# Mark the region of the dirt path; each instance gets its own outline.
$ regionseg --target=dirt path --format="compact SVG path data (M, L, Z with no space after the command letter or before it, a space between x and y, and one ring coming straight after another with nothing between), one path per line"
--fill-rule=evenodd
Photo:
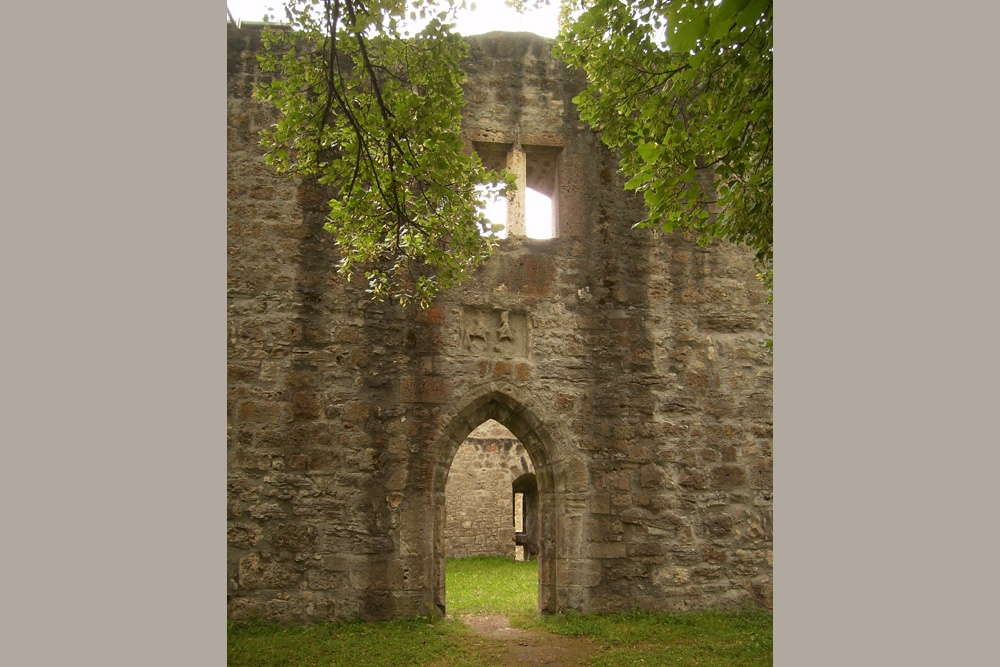
M510 627L508 619L502 616L482 615L462 616L460 620L474 629L483 636L502 643L506 650L501 657L503 666L546 665L552 667L582 667L587 665L590 657L600 650L596 645L587 639L567 637L537 630L528 630Z

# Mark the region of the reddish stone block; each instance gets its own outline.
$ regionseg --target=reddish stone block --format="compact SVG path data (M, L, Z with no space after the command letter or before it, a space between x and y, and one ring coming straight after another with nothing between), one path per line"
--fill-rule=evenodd
M253 187L249 191L249 195L251 199L266 200L271 199L274 195L274 187L262 186L258 185Z
M248 401L239 404L238 414L241 421L262 423L263 422L273 422L279 420L281 411L281 405L274 402L252 401Z
M689 470L684 472L680 475L679 482L680 486L690 489L708 489L708 483L707 477L703 471L699 470Z
M293 370L285 373L283 377L284 384L291 388L314 387L318 385L318 374L312 371L298 370Z
M367 420L371 413L372 403L362 402L358 403L352 403L347 410L346 419L353 421L362 421Z
M256 378L259 370L259 362L251 365L247 365L230 363L227 367L227 372L228 380L233 382L250 381Z
M732 517L727 515L722 515L706 518L703 522L704 531L707 536L716 537L724 537L730 534L735 523Z
M724 551L712 545L707 545L703 547L702 552L704 558L706 562L718 565L728 563L728 557Z
M556 400L556 407L559 412L569 412L573 410L575 406L575 399L572 395L566 394L558 394Z
M648 464L640 467L640 485L644 488L657 488L662 486L664 478L664 470L660 466L653 464Z
M353 366L357 368L364 368L368 366L369 360L369 356L367 351L364 347L358 346L353 346L350 351L350 361Z
M417 310L416 321L434 325L440 325L444 323L445 311L444 307L439 302L434 302L429 308Z
M400 401L414 403L444 403L450 400L449 384L441 377L418 376L410 375L400 379Z
M329 199L320 187L309 181L304 181L297 189L296 197L299 205L303 210L310 211L321 211L325 213L329 213Z
M322 404L317 394L310 391L299 391L293 397L293 414L298 419L312 419L319 418L322 414Z
M631 359L633 364L640 365L648 365L652 363L653 359L653 353L651 349L646 347L639 347L631 350Z

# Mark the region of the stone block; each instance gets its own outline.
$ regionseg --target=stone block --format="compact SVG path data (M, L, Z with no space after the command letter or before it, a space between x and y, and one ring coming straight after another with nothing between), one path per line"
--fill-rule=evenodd
M773 459L770 457L762 457L750 465L749 487L756 489L771 489L773 486Z
M315 392L309 391L299 391L294 394L292 402L294 416L298 419L313 419L321 417L323 408L322 403L319 397Z
M290 551L299 552L308 551L315 547L317 539L317 529L312 525L292 523L283 523L270 526L269 541L272 547L280 551Z
M231 547L239 549L249 549L255 546L260 542L262 534L261 528L254 524L236 524L231 522L228 526L227 531L227 542Z
M438 404L447 402L450 398L449 386L445 378L430 376L403 376L400 380L400 388L399 393L400 401L406 403L433 403Z
M607 559L614 558L625 558L627 555L626 543L622 542L615 542L605 543L593 542L587 545L587 556L591 558Z
M233 470L255 470L259 471L270 470L272 459L270 454L266 452L246 451L236 451L230 461L230 468Z
M261 401L245 401L239 405L238 414L240 420L245 422L264 423L273 423L281 420L282 414L282 409L280 404L275 402Z
M268 589L277 589L289 587L297 583L301 575L292 564L278 561L270 561L258 554L252 554L239 561L238 583L241 590Z
M742 485L746 483L746 473L742 467L730 464L725 464L713 468L711 472L711 484L712 488L728 488Z
M257 503L249 505L247 509L251 517L258 520L268 520L285 517L285 512L281 505L276 503Z
M702 523L704 534L708 537L724 537L730 534L735 524L733 517L728 515L719 515L705 518Z
M653 464L648 464L640 467L640 486L644 488L660 488L663 484L665 475L664 470L661 466Z

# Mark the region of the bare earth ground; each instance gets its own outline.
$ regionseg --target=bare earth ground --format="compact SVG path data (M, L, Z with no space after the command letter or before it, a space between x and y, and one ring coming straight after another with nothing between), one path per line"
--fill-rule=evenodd
M538 631L510 627L507 617L495 615L468 615L460 617L461 621L485 637L502 643L506 649L501 657L503 666L544 665L555 667L582 667L588 664L589 658L598 651L598 646L586 639L569 637Z

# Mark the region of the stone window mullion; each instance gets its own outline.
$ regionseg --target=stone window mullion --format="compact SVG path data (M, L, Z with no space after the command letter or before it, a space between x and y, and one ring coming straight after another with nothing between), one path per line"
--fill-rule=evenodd
M519 144L515 144L507 154L507 167L508 173L514 174L516 178L516 190L507 194L507 231L508 237L526 237L526 216L525 212L526 180L526 158L524 152Z

